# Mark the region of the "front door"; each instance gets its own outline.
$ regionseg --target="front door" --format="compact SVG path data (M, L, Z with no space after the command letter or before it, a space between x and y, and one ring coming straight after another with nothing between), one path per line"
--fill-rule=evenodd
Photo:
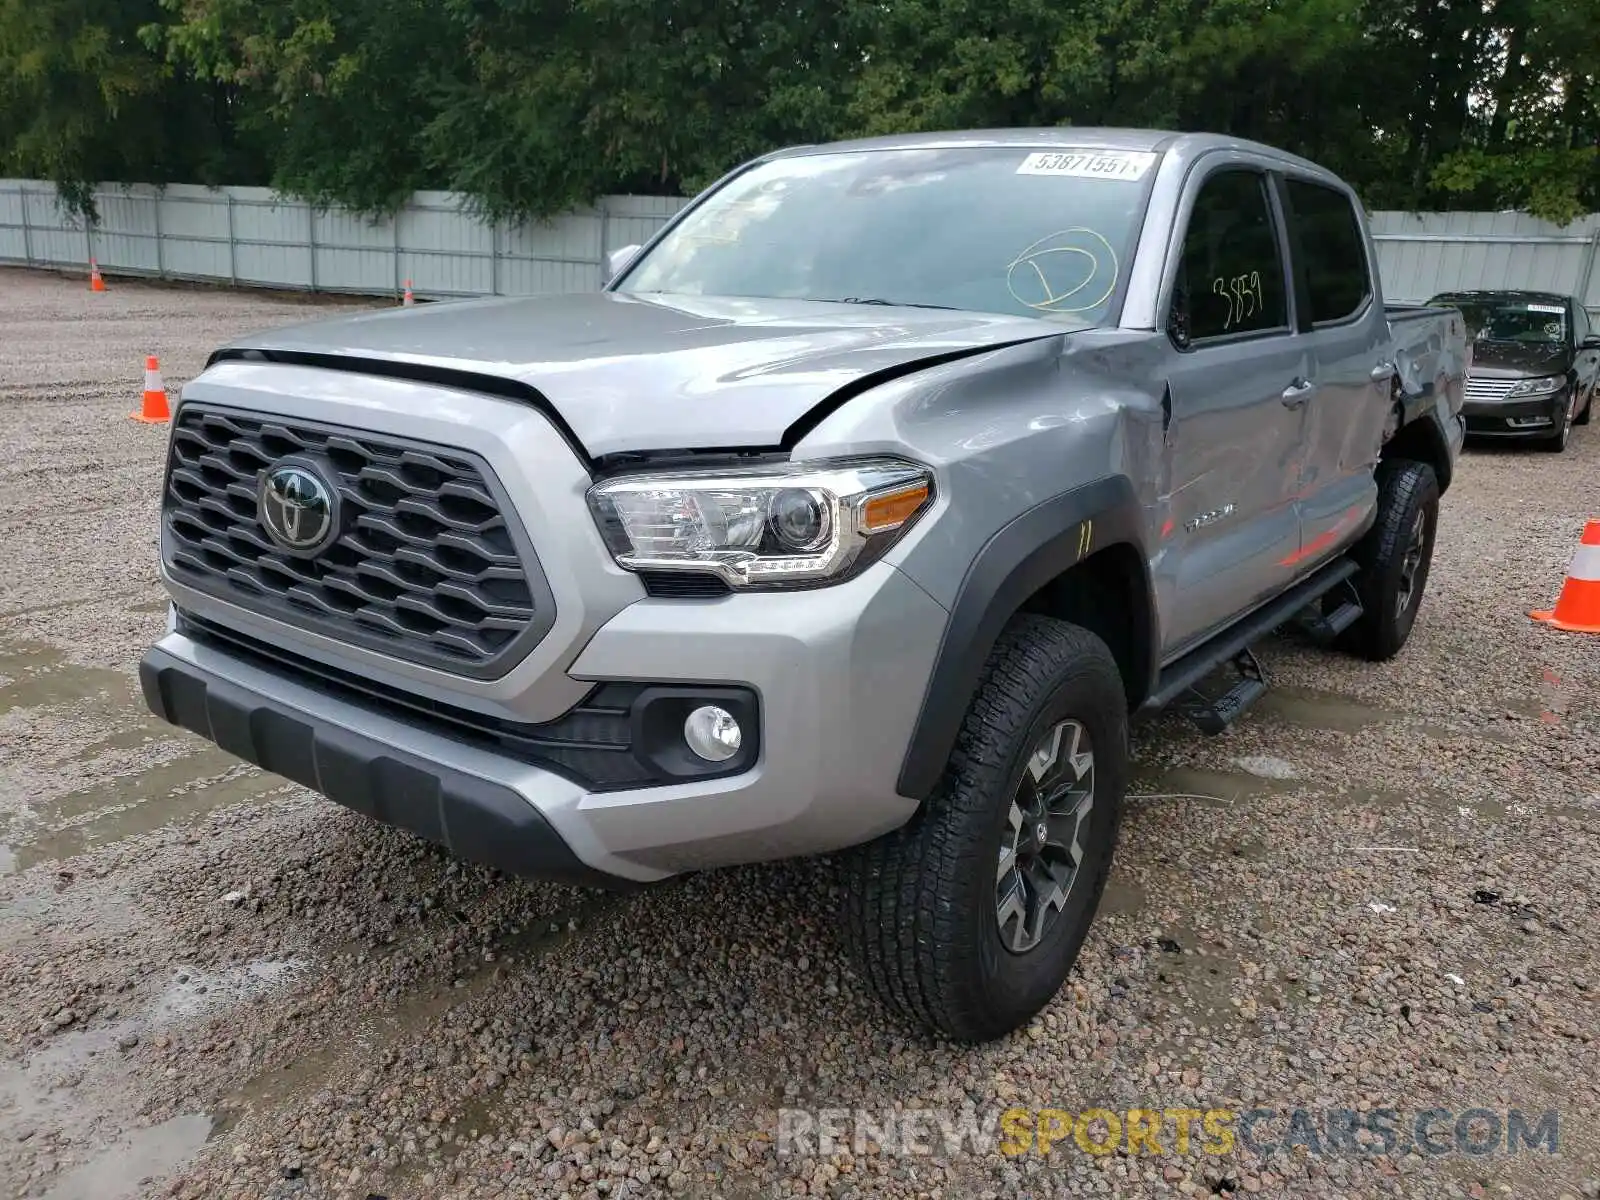
M1281 219L1264 171L1231 163L1213 170L1199 181L1183 241L1167 328L1178 351L1170 377L1169 476L1156 577L1165 591L1163 658L1168 660L1277 592L1291 575L1301 541L1296 495L1299 451L1314 366L1303 340L1294 333Z
M1575 368L1577 376L1577 411L1581 413L1586 403L1591 404L1600 399L1600 347L1585 345L1595 334L1594 325L1578 297L1573 302L1573 315L1572 328L1575 350Z

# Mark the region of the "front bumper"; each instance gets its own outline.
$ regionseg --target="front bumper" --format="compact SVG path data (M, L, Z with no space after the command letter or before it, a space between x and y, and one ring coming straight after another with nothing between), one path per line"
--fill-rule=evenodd
M1570 403L1570 394L1564 390L1551 395L1490 402L1466 403L1463 408L1467 432L1474 436L1523 437L1544 438L1554 435Z
M364 815L410 831L442 845L459 856L521 875L582 885L615 886L629 882L583 864L530 799L506 783L455 765L448 755L429 755L425 742L414 752L374 734L296 708L294 698L247 676L241 682L195 664L175 646L147 651L139 667L141 685L148 707L164 720L205 736L230 753L316 791Z
M468 858L525 876L613 886L647 883L684 871L836 850L874 837L909 820L917 803L897 794L894 785L945 625L946 611L894 567L881 562L850 582L815 591L738 595L709 601L643 600L624 609L598 630L567 671L581 686L623 681L750 688L760 698L760 750L754 765L737 775L609 791L590 790L570 777L472 742L398 710L322 686L316 678L258 661L175 629L146 654L140 670L147 702L156 715L208 738L228 751L376 819L410 830Z

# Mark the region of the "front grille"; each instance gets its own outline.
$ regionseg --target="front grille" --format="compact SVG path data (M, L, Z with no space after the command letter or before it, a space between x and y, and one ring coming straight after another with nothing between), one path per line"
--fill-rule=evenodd
M1505 400L1512 389L1518 381L1513 379L1493 379L1476 377L1469 375L1466 381L1465 392L1466 401L1476 403L1493 403Z
M509 506L486 464L466 452L317 424L189 404L181 408L174 422L164 507L163 553L174 579L206 593L328 636L423 664L481 677L491 676L538 641L554 622L553 602L524 534L508 520ZM325 550L310 558L285 553L269 538L259 519L257 492L262 472L290 454L313 457L341 498L342 530Z

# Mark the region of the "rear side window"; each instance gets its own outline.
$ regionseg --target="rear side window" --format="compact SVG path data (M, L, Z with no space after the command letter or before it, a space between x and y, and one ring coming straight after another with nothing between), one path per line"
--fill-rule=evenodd
M1357 314L1372 294L1361 226L1353 205L1343 193L1316 183L1290 178L1285 182L1297 232L1297 246L1307 277L1312 323L1338 322Z
M1170 324L1171 335L1180 347L1203 339L1247 334L1283 328L1287 323L1283 268L1279 240L1263 174L1248 170L1224 170L1206 179L1197 195L1185 237L1176 280Z

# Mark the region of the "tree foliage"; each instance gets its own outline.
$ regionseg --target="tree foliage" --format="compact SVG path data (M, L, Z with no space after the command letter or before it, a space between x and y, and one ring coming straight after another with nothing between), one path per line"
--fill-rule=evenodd
M1349 177L1372 207L1442 208L1521 207L1560 221L1600 206L1600 4L1591 0L517 0L0 0L0 170L52 178L80 199L89 180L263 182L314 201L381 213L421 187L461 190L488 214L544 217L607 192L693 191L743 159L778 145L913 129L1072 124L1138 125L1227 131L1293 149Z
M57 180L68 202L85 208L90 182L104 179L161 182L175 180L220 181L236 170L259 169L259 161L241 153L229 129L225 91L216 82L153 57L137 37L141 25L162 15L157 0L0 0L0 170Z

